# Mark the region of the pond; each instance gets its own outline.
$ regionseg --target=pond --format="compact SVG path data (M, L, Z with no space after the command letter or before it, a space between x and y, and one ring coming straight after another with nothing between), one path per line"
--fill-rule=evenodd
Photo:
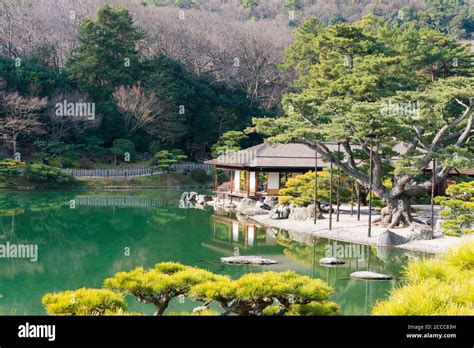
M0 244L4 249L23 246L32 246L20 255L0 258L0 315L46 315L41 302L42 294L72 289L101 287L103 280L117 272L130 270L137 266L152 267L156 262L173 261L200 267L236 278L249 272L294 270L298 273L325 280L336 289L332 299L340 305L344 314L357 315L368 315L375 301L385 297L399 280L383 281L369 281L352 279L348 276L355 270L367 270L399 276L401 268L409 259L416 259L424 255L392 249L383 249L322 239L306 244L292 241L287 232L241 222L228 213L219 213L209 210L179 208L178 202L182 192L178 190L135 190L131 191L62 191L34 192L0 191ZM267 266L244 266L226 265L220 262L220 257L235 255L262 255L277 260L278 264ZM344 258L348 263L335 267L320 266L318 260L330 254ZM169 311L180 312L189 310L196 305L187 300L172 302ZM129 309L152 314L154 306L139 304L131 299Z

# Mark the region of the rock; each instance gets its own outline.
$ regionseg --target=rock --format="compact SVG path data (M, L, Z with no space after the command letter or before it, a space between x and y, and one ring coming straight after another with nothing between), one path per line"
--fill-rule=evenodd
M270 212L268 210L255 208L256 209L249 209L242 211L240 211L240 214L247 216L262 215L266 215Z
M231 257L222 257L221 260L222 262L230 264L242 264L261 265L267 265L279 263L277 261L269 259L263 258L260 256L233 256Z
M190 192L188 197L188 201L191 202L195 202L198 196L198 193L196 192Z
M329 213L330 209L330 205L327 203L321 202L320 206L321 208L321 212L326 214ZM333 214L335 211L334 206L332 209Z
M223 205L223 207L224 209L233 210L236 208L236 204L233 204L235 203L229 201L225 201Z
M263 203L267 205L272 209L276 207L278 204L278 197L274 196L266 196L264 199Z
M243 211L253 209L255 209L257 202L257 201L250 198L244 198L237 204L236 209L238 211Z
M366 271L358 271L350 274L350 277L359 279L378 280L389 280L394 278L392 276L378 273Z
M286 205L279 205L281 206L277 206L277 208L271 211L270 219L288 219L289 216L291 211L291 207Z
M195 192L184 192L181 197L181 201L185 203L194 202L196 201L198 194Z
M325 265L336 265L345 264L345 262L344 260L332 257L327 257L319 260L319 263Z
M185 202L187 197L189 193L190 192L183 192L181 197L180 202Z
M250 216L257 215L261 215L268 214L270 209L271 208L267 205L261 202L248 198L244 198L236 207L236 211L244 215Z
M196 203L201 205L205 205L208 201L209 202L213 200L213 197L209 195L198 195L196 198Z
M271 206L270 206L267 204L263 202L257 202L255 206L255 208L260 209L266 210L269 211L271 210Z
M306 207L294 207L291 211L288 217L289 220L295 220L302 221L312 219L314 216L314 206L310 206Z
M380 234L377 241L377 246L380 247L393 246L407 243L407 242L406 238L395 233L387 229Z
M409 241L422 240L429 240L433 239L433 232L431 228L431 226L423 224L415 223L413 223L408 234L406 238L407 242Z

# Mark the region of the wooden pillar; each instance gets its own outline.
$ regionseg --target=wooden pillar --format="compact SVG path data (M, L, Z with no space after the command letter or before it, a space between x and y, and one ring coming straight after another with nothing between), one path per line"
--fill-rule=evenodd
M250 172L247 170L245 173L246 192L247 197L249 196L250 190Z
M218 183L217 166L215 164L214 169L214 192L216 192L217 191Z
M354 191L355 187L353 186L355 186L353 181L350 181L351 191L351 204L350 209L351 213L351 217L353 216L354 208L353 210L354 205L354 201L353 203L354 197Z
M257 170L255 173L255 191L256 193L259 192L259 173Z

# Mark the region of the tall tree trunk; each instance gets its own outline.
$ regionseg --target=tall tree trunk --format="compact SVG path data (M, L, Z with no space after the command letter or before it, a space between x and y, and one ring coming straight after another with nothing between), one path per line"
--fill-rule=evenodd
M13 138L13 159L15 159L17 146L16 134Z
M381 217L373 222L381 222L387 224L391 228L397 227L401 225L403 227L409 226L414 220L411 214L411 206L410 197L402 196L403 197L389 199L386 207L382 209L381 213Z
M414 218L411 214L411 199L415 197L420 197L426 194L428 186L421 184L413 184L413 178L407 175L403 175L395 178L393 188L383 197L378 196L386 202L386 206L382 209L380 218L373 221L375 222L381 222L388 225L391 228L402 226L403 227L408 226L415 222L420 223L420 221Z

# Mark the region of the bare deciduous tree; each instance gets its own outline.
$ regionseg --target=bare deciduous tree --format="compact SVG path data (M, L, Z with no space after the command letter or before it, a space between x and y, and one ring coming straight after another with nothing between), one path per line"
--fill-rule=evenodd
M5 117L0 118L0 135L8 146L12 147L14 155L16 153L18 138L25 135L43 132L42 124L38 118L38 112L46 106L47 102L47 98L31 98L23 97L16 92L14 93L8 93L2 92L0 95L0 99L2 103L2 108L4 109Z
M86 117L70 117L58 116L56 113L56 105L65 101L69 103L84 103L89 99L87 95L74 91L70 92L61 93L51 98L48 107L48 109L45 115L46 119L48 136L54 140L64 140L72 135L79 136L83 134L87 130L93 128L97 128L101 122L101 118L100 115L94 115L94 118Z
M160 119L163 115L163 106L155 92L146 93L140 85L136 85L131 87L127 86L120 86L115 89L112 96L121 112L120 112L126 131L131 134L141 129L150 134L154 134L156 131L156 121Z

